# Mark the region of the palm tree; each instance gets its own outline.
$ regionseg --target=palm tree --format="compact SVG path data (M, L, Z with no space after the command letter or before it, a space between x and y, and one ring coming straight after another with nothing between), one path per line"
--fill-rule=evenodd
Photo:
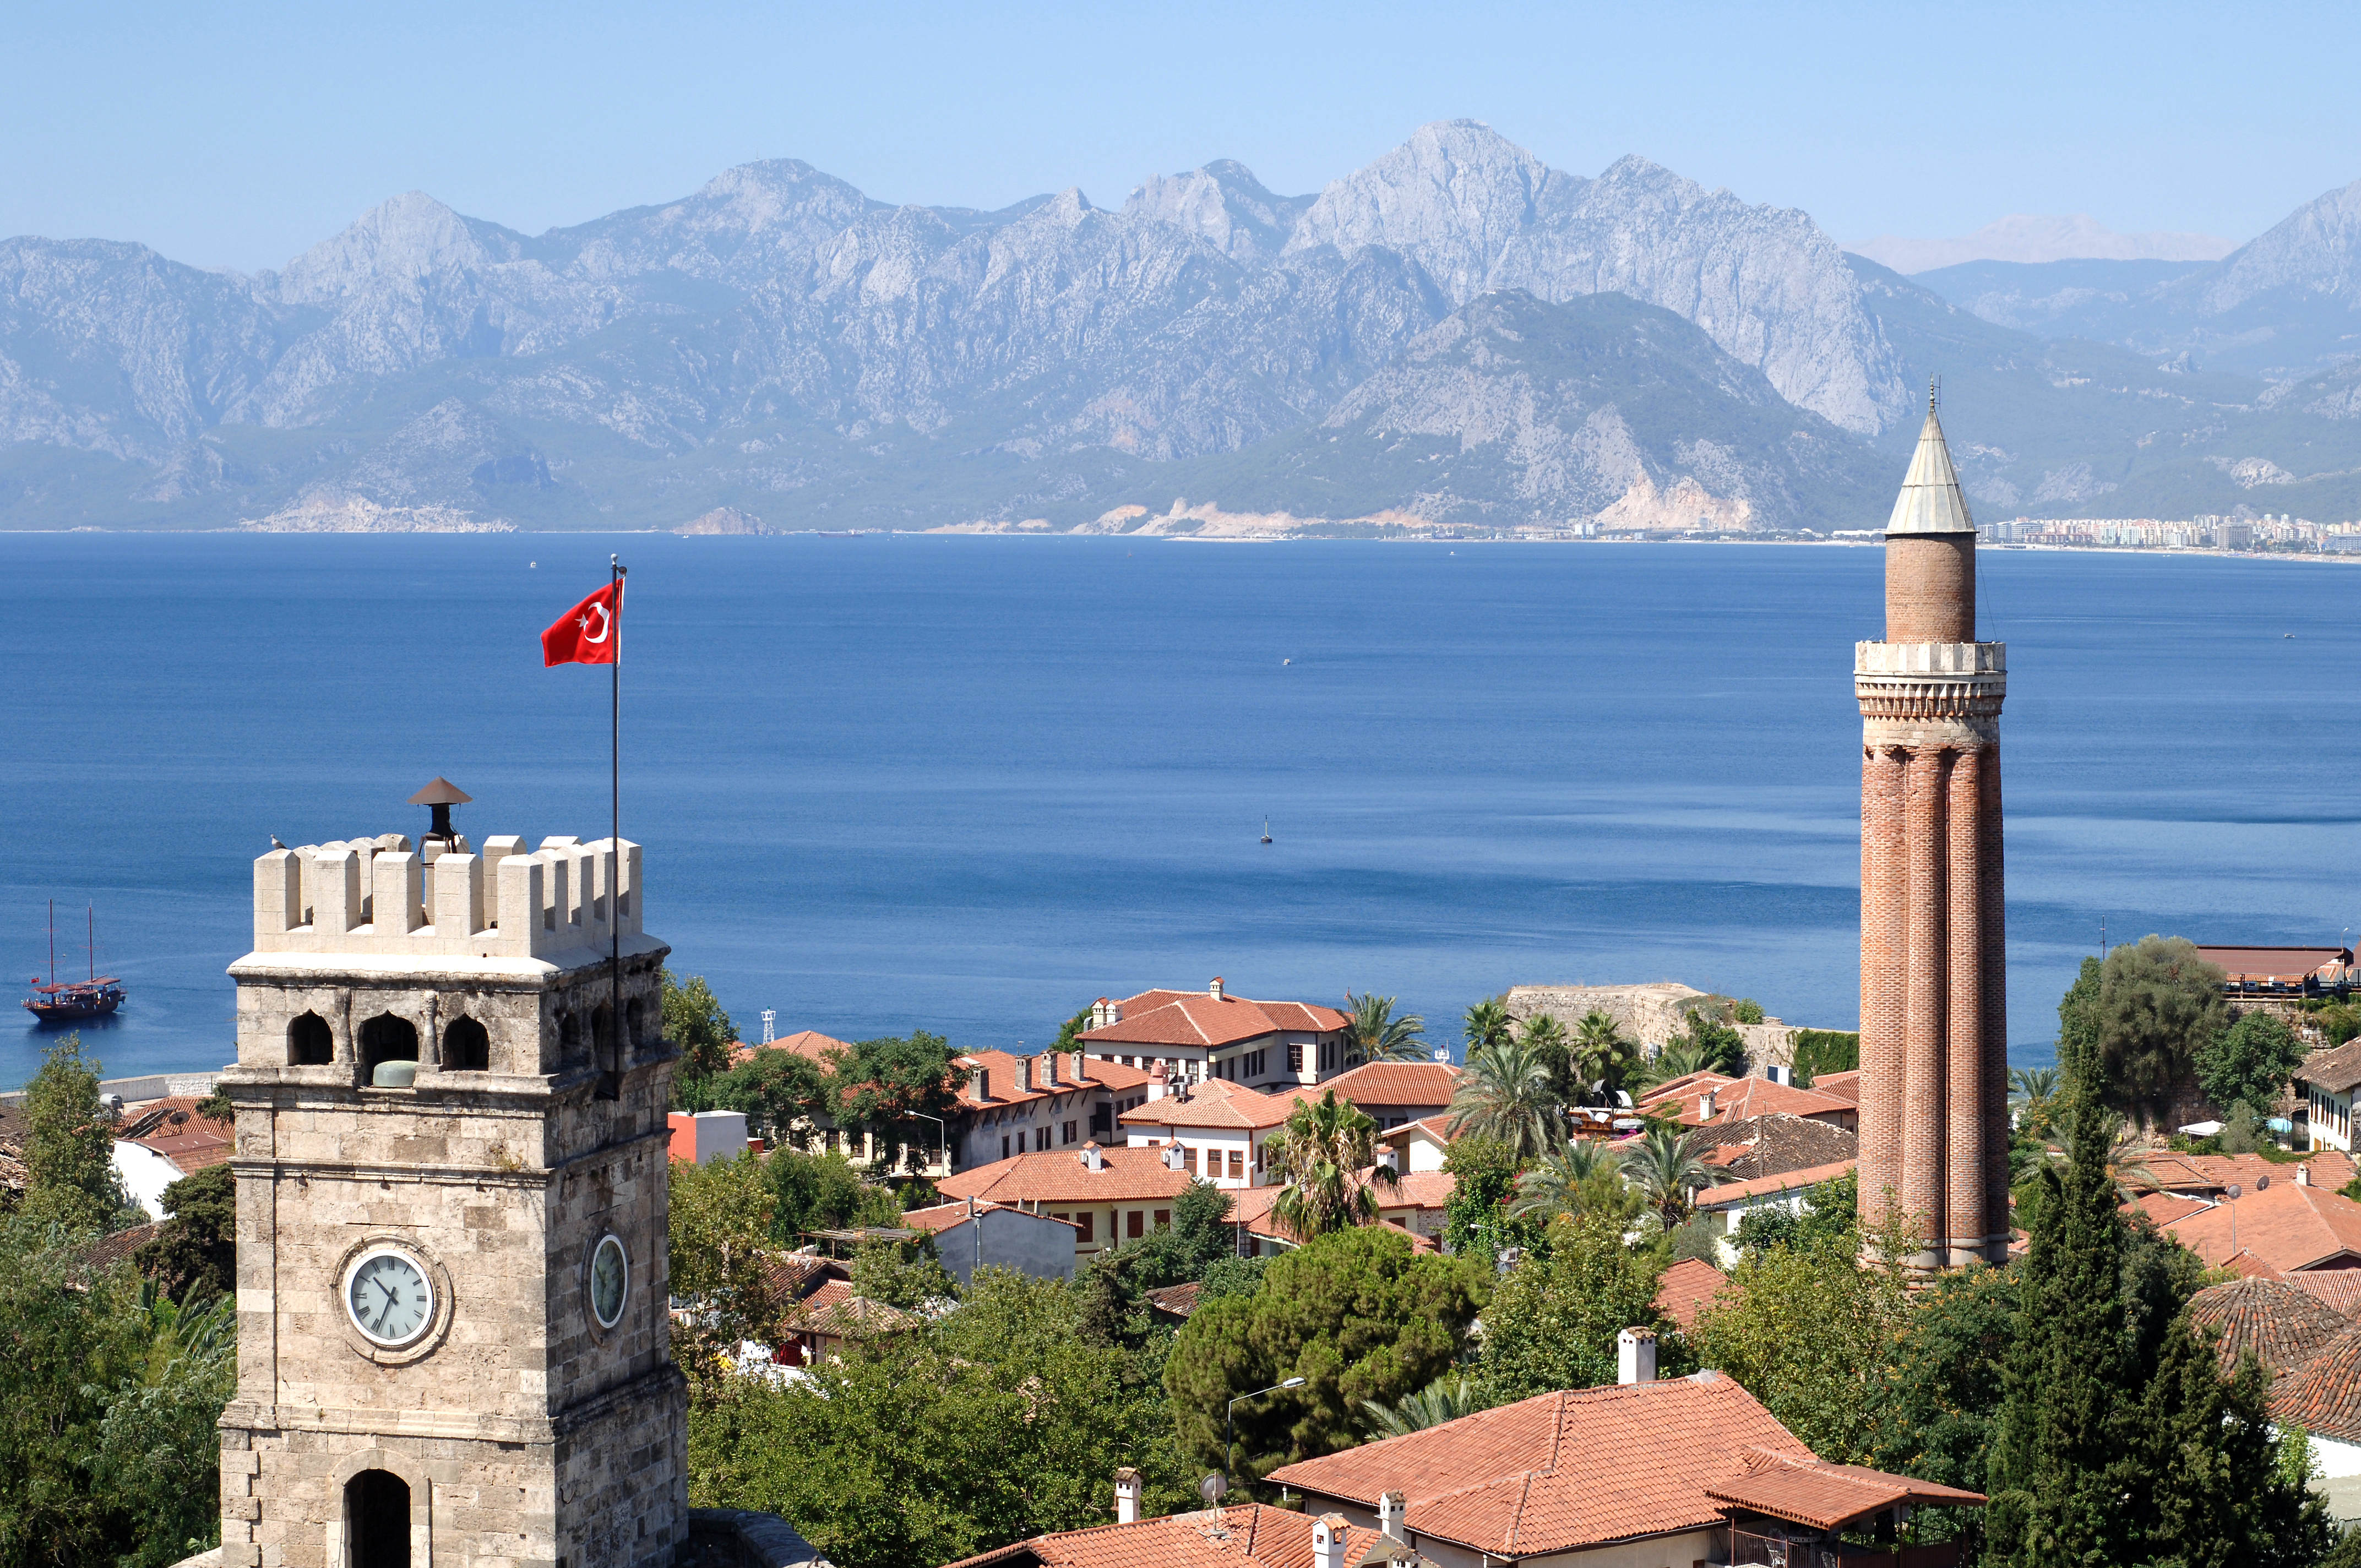
M1703 1048L1697 1041L1684 1037L1675 1037L1665 1045L1655 1057L1641 1064L1635 1078L1636 1084L1644 1090L1702 1070L1706 1066Z
M1613 1091L1622 1087L1637 1059L1638 1045L1622 1035L1613 1016L1594 1008L1576 1024L1570 1051L1585 1097L1594 1091L1610 1101Z
M1542 1153L1556 1142L1561 1131L1557 1103L1552 1091L1550 1062L1522 1041L1511 1038L1472 1047L1449 1106L1446 1135L1455 1138L1467 1133L1509 1144L1520 1159Z
M1589 1207L1600 1177L1620 1171L1621 1160L1615 1151L1585 1140L1561 1140L1558 1146L1516 1179L1518 1196L1509 1208L1511 1216L1547 1222L1560 1214L1580 1215Z
M1506 1010L1504 995L1484 999L1467 1009L1464 1020L1464 1036L1469 1056L1484 1046L1507 1043L1512 1036L1514 1022Z
M1282 1188L1272 1207L1273 1217L1301 1242L1351 1226L1376 1223L1379 1207L1372 1188L1399 1184L1392 1167L1375 1162L1376 1122L1348 1102L1339 1102L1332 1088L1318 1102L1300 1101L1281 1132L1269 1140L1273 1181Z
M1397 1018L1391 1014L1396 998L1366 993L1356 996L1348 991L1346 995L1351 1019L1345 1029L1345 1065L1349 1067L1369 1062L1415 1062L1426 1060L1422 1015L1409 1014Z
M1701 1158L1706 1146L1696 1129L1683 1134L1664 1126L1651 1129L1640 1143L1623 1153L1623 1169L1646 1199L1664 1232L1672 1232L1688 1216L1694 1190L1719 1184L1730 1179L1726 1172Z
M2054 1069L2013 1069L2009 1070L2010 1099L2015 1102L2017 1128L2034 1138L2047 1136L2059 1113L2059 1073Z
M1372 1439L1404 1435L1436 1426L1489 1408L1474 1380L1463 1374L1436 1379L1433 1383L1389 1406L1377 1400L1362 1400Z
M1523 1021L1518 1030L1519 1043L1549 1066L1553 1098L1561 1104L1573 1102L1576 1091L1566 1032L1562 1023L1553 1014L1541 1012Z

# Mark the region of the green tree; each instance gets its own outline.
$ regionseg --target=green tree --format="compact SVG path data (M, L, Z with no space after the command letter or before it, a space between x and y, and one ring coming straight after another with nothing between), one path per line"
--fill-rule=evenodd
M2224 1029L2228 1010L2221 991L2224 971L2202 960L2192 942L2153 936L2110 950L2102 967L2098 994L2092 1016L2095 1025L2094 1069L2098 1076L2100 1102L2114 1110L2152 1114L2163 1111L2194 1074L2201 1051Z
M1281 1189L1271 1208L1274 1220L1299 1239L1307 1240L1341 1228L1376 1223L1380 1207L1374 1188L1399 1185L1392 1167L1375 1163L1374 1146L1377 1131L1375 1121L1348 1102L1339 1102L1332 1088L1317 1102L1299 1102L1281 1131L1270 1139L1268 1183Z
M1093 1342L1077 1331L1078 1299L1061 1284L989 1268L979 1272L961 1307L938 1322L867 1342L810 1369L808 1381L780 1390L753 1379L729 1378L690 1406L688 1453L691 1505L757 1508L783 1515L840 1568L924 1568L1050 1532L1105 1523L1113 1515L1112 1472L1126 1464L1144 1471L1148 1513L1170 1512L1194 1497L1161 1392L1161 1344L1136 1353Z
M1545 1225L1561 1214L1577 1218L1600 1212L1624 1225L1638 1216L1642 1205L1636 1192L1623 1180L1620 1155L1601 1143L1562 1138L1558 1146L1516 1178L1516 1197L1510 1206L1510 1214Z
M1515 1150L1499 1140L1470 1135L1454 1139L1446 1152L1443 1169L1455 1178L1454 1192L1446 1201L1444 1242L1448 1251L1478 1259L1489 1270L1504 1249L1529 1250L1544 1241L1543 1224L1510 1212L1521 1165Z
M1554 1015L1541 1012L1523 1021L1516 1035L1521 1049L1546 1066L1549 1079L1549 1095L1554 1106L1576 1103L1582 1090L1571 1039L1565 1028Z
M1731 1017L1734 1022L1741 1025L1761 1025L1765 1020L1764 1009L1752 998L1740 999L1732 1005Z
M2214 1351L2183 1314L2168 1330L2160 1357L2129 1431L2133 1457L2146 1490L2136 1522L2144 1528L2138 1561L2163 1563L2233 1563L2265 1568L2311 1568L2327 1552L2335 1536L2323 1503L2301 1478L2286 1475L2265 1409L2265 1374L2250 1350L2232 1378L2223 1378Z
M1792 1068L1796 1087L1810 1088L1817 1074L1856 1070L1859 1066L1859 1033L1799 1028L1792 1038Z
M1613 1103L1616 1091L1629 1090L1639 1061L1639 1045L1623 1034L1611 1015L1594 1008L1576 1023L1570 1049L1580 1092L1575 1097L1584 1103Z
M134 1255L134 1264L169 1299L184 1303L200 1302L234 1292L236 1286L236 1186L230 1165L219 1162L166 1186L161 1200L170 1218Z
M1490 1407L1476 1382L1463 1373L1449 1375L1389 1405L1373 1400L1365 1402L1369 1434L1372 1439L1399 1436L1437 1426Z
M773 1235L789 1249L803 1245L803 1236L817 1231L899 1226L904 1210L890 1188L863 1181L858 1169L842 1156L832 1152L810 1154L780 1147L762 1161L773 1200Z
M2053 1129L2059 1106L2059 1072L2054 1069L2013 1069L2009 1070L2010 1101L2017 1117L2017 1132L2034 1138L2046 1138Z
M1500 1279L1484 1310L1484 1344L1477 1365L1477 1379L1488 1404L1505 1404L1538 1394L1613 1383L1618 1375L1618 1335L1624 1328L1656 1328L1663 1321L1654 1301L1665 1259L1653 1249L1634 1249L1624 1243L1621 1225L1605 1214L1554 1222L1546 1255L1528 1257Z
M1622 1171L1645 1200L1662 1229L1669 1233L1686 1221L1693 1206L1693 1192L1730 1179L1725 1168L1707 1163L1703 1157L1708 1146L1697 1128L1683 1132L1669 1127L1654 1126L1622 1154Z
M119 1568L159 1568L217 1543L220 1525L218 1420L236 1385L236 1314L234 1295L175 1301L149 1286L141 1292L138 1303L146 1317L141 1370L117 1383L101 1422L93 1479L126 1519L134 1540L114 1560Z
M1463 1017L1463 1038L1468 1056L1485 1047L1505 1044L1514 1036L1514 1021L1507 1011L1504 994L1484 999L1467 1008Z
M2058 1008L2059 1021L2055 1050L2062 1084L2070 1089L2099 1071L2099 1004L2103 975L2101 959L2086 956L2080 964L2076 978L2060 998Z
M704 1102L694 1109L739 1111L747 1115L750 1124L777 1144L795 1138L799 1128L816 1124L829 1113L831 1077L823 1064L796 1052L778 1047L759 1047L741 1062L717 1077L702 1080Z
M1367 993L1356 995L1347 991L1349 1022L1346 1027L1345 1065L1349 1067L1369 1062L1416 1062L1427 1059L1423 1015L1413 1014L1394 1016L1395 997Z
M1692 1336L1700 1362L1729 1374L1763 1402L1775 1418L1825 1460L1863 1463L1872 1442L1868 1398L1870 1380L1904 1329L1910 1308L1904 1244L1889 1233L1874 1237L1869 1259L1852 1241L1820 1238L1815 1245L1756 1251L1742 1257L1727 1289L1700 1313Z
M1747 1068L1743 1036L1725 1019L1705 1005L1693 1005L1687 1014L1685 1036L1677 1037L1700 1069L1735 1077L1743 1075Z
M905 1310L921 1310L937 1303L958 1300L958 1284L939 1260L930 1235L920 1244L905 1244L887 1240L857 1247L850 1267L850 1283L855 1295Z
M1742 1252L1834 1245L1845 1247L1858 1244L1858 1175L1853 1170L1806 1190L1802 1213L1779 1206L1768 1206L1752 1211L1742 1217L1734 1240Z
M1184 1283L1209 1281L1216 1269L1250 1261L1238 1258L1230 1194L1210 1182L1192 1179L1173 1201L1171 1223L1093 1255L1072 1284L1081 1300L1080 1326L1096 1343L1138 1346L1154 1329L1142 1300L1147 1291ZM1231 1271L1214 1294L1251 1292L1257 1273Z
M70 1034L44 1052L42 1065L27 1085L21 1106L27 1126L22 1155L27 1182L22 1213L32 1220L82 1232L114 1230L145 1218L131 1204L111 1163L115 1129L100 1101L100 1063L84 1058L79 1034Z
M1450 1103L1444 1130L1452 1139L1470 1135L1506 1143L1521 1157L1534 1156L1554 1146L1563 1131L1549 1061L1524 1040L1513 1038L1471 1047Z
M2015 1331L2019 1279L2014 1268L1975 1267L1940 1277L1927 1285L1869 1385L1869 1458L1864 1462L1884 1470L1975 1491L1986 1488L1986 1455L2004 1396L2003 1362Z
M874 1129L916 1151L935 1146L940 1137L934 1123L918 1117L947 1119L957 1095L950 1068L952 1053L945 1038L917 1029L906 1037L885 1037L857 1042L849 1051L837 1053L831 1092L831 1110L840 1126Z
M2197 1064L2198 1080L2209 1102L2226 1110L2242 1102L2267 1115L2308 1053L2302 1042L2283 1018L2253 1009L2238 1016L2201 1052Z
M1061 1053L1077 1051L1082 1048L1080 1037L1091 1025L1093 1008L1085 1007L1068 1019L1060 1025L1051 1049Z
M701 976L692 976L684 987L668 969L660 972L660 1013L664 1038L682 1054L683 1060L674 1086L675 1099L693 1091L698 1081L716 1078L730 1069L731 1047L739 1040L736 1028Z
M1224 1468L1224 1414L1228 1399L1299 1376L1306 1386L1267 1394L1235 1409L1240 1477L1257 1478L1279 1465L1350 1447L1360 1440L1367 1402L1393 1403L1427 1386L1462 1357L1470 1324L1485 1296L1485 1269L1469 1260L1414 1253L1408 1237L1394 1232L1365 1227L1330 1233L1271 1261L1256 1293L1202 1304L1175 1337L1163 1378L1182 1453L1207 1469Z
M773 1330L777 1303L773 1300L768 1274L776 1252L771 1237L775 1200L762 1160L751 1152L696 1165L674 1161L670 1166L668 1255L670 1294L694 1304L693 1310L676 1317L673 1332L675 1357L694 1377L717 1377L741 1341L765 1342Z
M1639 1064L1633 1080L1634 1088L1651 1089L1711 1068L1710 1062L1697 1041L1685 1036L1675 1036L1664 1044L1656 1055Z

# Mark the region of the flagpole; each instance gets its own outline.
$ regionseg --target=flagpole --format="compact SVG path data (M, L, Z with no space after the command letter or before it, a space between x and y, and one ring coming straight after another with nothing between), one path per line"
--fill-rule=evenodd
M614 643L610 673L610 823L608 913L610 929L611 992L609 1046L609 1058L600 1092L607 1099L619 1099L624 1020L620 982L620 611L625 573L616 554L610 554L610 593Z

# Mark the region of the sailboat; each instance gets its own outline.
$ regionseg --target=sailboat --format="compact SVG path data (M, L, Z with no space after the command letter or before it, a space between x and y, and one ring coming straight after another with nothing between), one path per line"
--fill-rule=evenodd
M87 911L89 973L85 981L59 983L56 979L54 899L49 902L49 983L42 984L37 975L28 981L34 993L23 1000L22 1005L43 1023L77 1021L112 1014L126 998L120 979L94 975L94 905Z
M1266 817L1259 842L1265 845L1272 844L1273 840L1269 831L1269 826L1268 817Z

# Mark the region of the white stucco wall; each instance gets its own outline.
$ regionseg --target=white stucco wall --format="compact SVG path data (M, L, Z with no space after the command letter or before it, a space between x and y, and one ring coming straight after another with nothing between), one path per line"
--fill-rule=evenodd
M113 1145L112 1164L128 1193L153 1221L168 1217L161 1199L164 1189L181 1179L183 1173L166 1157L139 1144L118 1141Z

